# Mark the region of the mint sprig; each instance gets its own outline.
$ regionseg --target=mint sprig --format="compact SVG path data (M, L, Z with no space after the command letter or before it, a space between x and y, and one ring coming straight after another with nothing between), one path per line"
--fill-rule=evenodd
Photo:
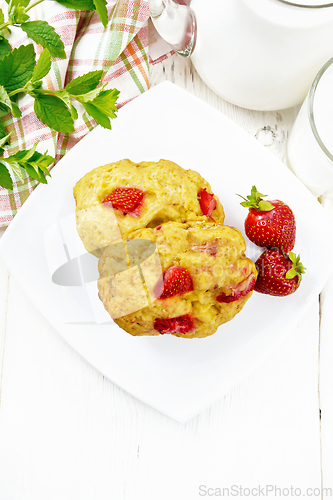
M8 17L6 21L4 13L0 8L0 60L11 51L10 45L5 36L10 32L10 26L19 27L27 33L28 37L43 47L48 49L52 56L62 58L66 57L63 43L59 35L55 32L54 28L45 21L30 21L29 10L44 0L40 0L30 3L30 0L6 0L8 4ZM61 5L77 10L89 10L97 12L104 27L106 27L108 22L108 14L106 4L106 0L57 0Z
M13 189L13 181L10 170L14 173L19 180L23 181L24 179L23 172L26 171L29 176L41 183L47 183L46 176L51 176L47 168L56 160L51 156L47 155L47 153L43 154L36 151L37 143L30 149L19 151L12 155L5 157L3 155L4 151L2 148L6 143L8 141L9 135L1 138L0 143L1 152L0 159L0 186L1 186L7 189Z
M9 30L9 26L20 27L34 41L39 44L44 48L47 48L54 57L65 58L66 56L63 43L60 37L56 32L53 27L49 25L46 21L31 21L28 12L30 9L42 1L43 0L38 0L34 3L30 4L30 0L10 0L8 7L8 18L5 22L5 17L3 12L0 8L0 60L10 52L11 48L9 43L5 37Z
M0 186L13 190L13 175L24 181L24 169L28 175L40 182L47 183L46 177L50 175L48 168L55 160L50 155L38 153L35 146L28 150L19 151L12 155L5 156L5 145L9 138L1 118L2 114L10 112L16 119L21 116L18 99L20 95L27 94L34 98L34 109L37 116L43 123L56 130L65 133L74 131L74 122L79 116L72 99L81 103L86 112L105 128L111 129L111 119L116 117L117 110L116 105L119 91L115 89L106 89L106 85L99 86L104 71L92 71L73 80L64 88L56 91L44 89L42 79L49 73L52 64L51 55L62 58L66 57L63 43L54 29L45 21L30 21L28 11L43 0L36 0L33 4L28 0L6 0L8 4L8 20L0 8ZM108 21L106 0L60 0L61 5L78 10L96 10L105 28ZM32 44L22 45L13 51L6 37L10 30L10 26L20 27L33 40L44 48L36 64L36 54Z
M21 113L16 102L17 95L23 93L28 94L34 98L34 110L37 116L44 124L57 131L66 133L74 131L74 121L79 116L72 102L73 98L82 104L86 112L98 122L102 127L112 129L110 120L116 118L117 109L116 104L119 93L117 89L105 89L106 85L98 86L103 75L103 70L89 72L72 80L64 89L56 90L42 89L42 80L47 74L51 67L51 57L48 50L44 49L36 63L33 45L29 44L13 50L0 61L0 108L11 112L15 117L19 117Z

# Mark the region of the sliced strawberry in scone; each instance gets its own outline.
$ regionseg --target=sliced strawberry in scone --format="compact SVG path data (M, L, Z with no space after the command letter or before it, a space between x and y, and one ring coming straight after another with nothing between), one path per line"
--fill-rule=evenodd
M163 283L161 279L155 287L154 292L156 297L160 299L164 299L169 298L176 295L182 295L191 291L193 291L193 282L189 272L186 268L179 266L171 266L165 273L163 279Z
M202 213L215 222L211 215L215 208L217 203L215 197L214 199L214 195L207 192L206 188L199 190L198 196L200 207L202 211Z
M218 244L216 240L214 241L206 242L206 243L199 245L193 245L191 249L192 250L196 252L204 252L209 254L215 257L217 255L218 249Z
M101 203L108 205L112 205L112 207L121 210L125 214L139 215L138 210L142 204L144 195L144 192L137 188L129 187L117 187L103 199Z
M188 314L172 318L159 318L155 319L154 325L154 329L158 331L161 334L184 334L192 332L195 330L193 322L190 316Z
M253 290L256 282L256 278L254 274L250 274L246 279L241 282L235 287L230 290L230 293L227 294L223 292L216 297L216 301L223 303L229 303L240 299L245 296Z

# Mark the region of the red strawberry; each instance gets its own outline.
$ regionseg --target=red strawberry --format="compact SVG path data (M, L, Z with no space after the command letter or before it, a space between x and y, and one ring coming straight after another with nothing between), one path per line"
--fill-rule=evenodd
M211 215L216 206L217 203L214 197L214 195L207 192L206 188L199 190L198 196L200 207L202 211L202 213L215 222Z
M289 252L288 255L281 252L277 249L270 249L262 253L255 263L258 271L258 278L255 287L256 292L277 296L285 296L295 292L298 288L301 282L302 276L306 269L300 261L300 256L296 256L293 252Z
M193 284L192 279L187 269L183 267L179 266L171 266L165 273L163 279L163 283L161 279L154 288L155 296L161 299L165 299L177 295L181 295L185 293L189 292L193 290Z
M247 278L240 283L233 289L231 289L231 293L227 294L223 292L216 297L216 301L223 303L229 303L240 299L245 296L253 290L256 282L256 278L254 274L250 274Z
M138 209L142 202L144 193L140 189L136 188L128 187L116 188L103 199L102 203L111 205L115 208L121 210L124 214L129 213L133 213L136 215L138 214L134 212Z
M183 334L191 332L195 330L193 322L190 316L188 314L186 315L180 316L172 318L164 318L166 319L159 318L155 319L154 325L154 329L158 331L161 334L176 334L178 333Z
M288 205L279 200L267 201L262 199L264 195L258 192L254 185L251 190L251 195L246 199L242 197L245 201L240 204L250 209L245 221L245 231L248 238L258 246L265 246L269 248L275 247L280 249L281 251L288 252L293 249L295 243L296 229L296 224L294 214Z

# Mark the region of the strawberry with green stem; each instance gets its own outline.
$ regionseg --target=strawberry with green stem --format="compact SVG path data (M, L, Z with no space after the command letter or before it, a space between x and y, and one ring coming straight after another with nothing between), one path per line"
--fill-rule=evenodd
M290 207L285 203L279 200L268 201L262 198L266 196L259 192L254 185L251 190L251 194L245 198L241 196L244 200L241 205L250 209L245 220L245 233L252 242L259 246L270 248L275 247L286 253L292 250L295 244L296 230L296 224L294 215Z
M276 249L269 249L262 253L255 263L258 271L258 277L255 286L255 290L261 293L280 297L289 295L293 293L299 288L302 278L302 274L304 274L306 269L300 261L300 255L296 256L294 252L289 252L287 255L275 248Z

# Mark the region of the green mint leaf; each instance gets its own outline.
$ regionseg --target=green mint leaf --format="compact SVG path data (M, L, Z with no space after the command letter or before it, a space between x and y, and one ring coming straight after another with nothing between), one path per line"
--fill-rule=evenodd
M0 83L6 90L8 94L13 91L24 87L24 86L31 78L35 64L35 54L33 44L21 45L19 48L15 49L0 61Z
M107 3L106 0L93 0L96 10L104 27L106 27L108 23L108 14L106 6Z
M105 90L100 92L97 97L89 103L93 105L106 115L111 118L116 118L117 109L116 104L117 99L120 93L117 89L113 89L109 90Z
M12 108L12 104L7 92L6 91L4 87L0 85L0 102L6 106L11 109Z
M13 155L13 157L19 158L23 161L27 161L34 155L38 142L36 142L31 149L27 150L22 150L18 153L20 153L20 156Z
M9 108L13 115L13 116L17 118L21 116L21 112L15 102L12 102L3 86L0 85L0 103L8 108Z
M107 115L106 115L96 107L90 102L86 102L88 103L82 103L84 108L88 114L94 118L102 127L109 129L111 129L111 125L110 120Z
M54 28L45 21L31 21L22 24L21 27L27 34L30 38L43 47L49 50L50 54L56 57L62 58L66 58L66 54L64 49L64 45L60 37L56 32Z
M77 10L95 10L95 6L93 0L57 0L57 2L66 7L69 8Z
M32 74L32 81L35 82L42 79L43 78L47 75L51 68L51 59L50 52L46 49L44 49L39 57L39 58L35 67Z
M29 176L41 183L46 184L47 182L47 181L44 174L41 170L38 170L36 171L31 164L27 164L25 167L25 169Z
M29 160L32 156L36 153L35 150L38 144L38 142L34 144L34 145L31 149L27 150L20 150L6 159L6 160L11 161L12 159L19 162L23 165L25 161Z
M20 118L22 114L21 111L16 103L11 100L12 109L12 113L15 118Z
M56 96L64 102L69 109L71 105L71 100L70 96L66 90L65 88L64 90L60 90L56 91Z
M0 148L2 148L2 146L6 144L11 134L9 134L5 136L0 139Z
M70 96L66 90L58 90L60 91L56 91L56 97L57 97L62 100L71 113L72 115L72 105Z
M51 175L47 168L45 168L38 162L30 161L29 164L35 171L38 175L42 175L42 173L45 179L45 175L49 176ZM53 157L52 160L54 160Z
M24 7L27 7L29 5L30 1L31 0L10 0L12 1L6 3L9 3L9 11L16 6L20 5Z
M40 89L42 86L42 81L40 80L38 81L31 81L31 86L33 90Z
M0 39L0 60L1 60L7 55L11 52L11 47L7 39L1 36Z
M43 154L39 153L40 152L35 152L30 161L36 165L45 175L50 176L51 176L50 172L49 172L48 168L55 160L52 156L48 155L47 156L47 152Z
M0 111L4 113L1 113L2 115L8 113L8 108L0 102Z
M13 184L12 179L9 172L7 168L4 164L0 163L0 186L2 186L4 188L12 190L13 188Z
M44 95L39 95L35 98L34 109L37 116L43 123L56 130L65 133L70 132L74 132L74 124L73 119L70 112L67 107L62 100L55 96L46 94Z
M2 160L9 164L12 170L16 176L20 179L18 180L24 181L24 178L22 169L18 162L14 161L16 160L11 160L10 157Z
M46 153L42 154L35 150L38 143L36 143L31 149L27 150L22 150L18 151L14 154L3 160L10 165L18 176L20 171L22 176L21 169L25 169L28 164L35 170L36 174L40 175L39 170L46 175L50 176L47 166L48 167L56 160L50 156Z
M36 162L30 161L31 162L26 163L30 166L35 170L36 174L39 174L39 168Z
M28 175L39 182L47 183L46 177L51 175L48 170L48 167L56 160L45 153L43 154L35 151L37 144L35 144L31 149L18 151L14 154L6 158L2 159L13 171L19 179L24 180L23 171L25 169Z
M99 70L97 71L92 71L76 78L71 81L65 88L66 91L73 96L85 94L95 89L99 83L101 78L103 74L103 70Z
M2 24L6 21L5 20L4 14L1 8L0 11L0 24Z
M75 99L82 103L87 102L93 101L104 89L107 84L104 85L82 95L74 95Z
M78 118L78 113L74 105L72 103L71 106L71 115L73 119L73 120L77 120Z
M40 89L42 87L42 83L44 83L40 80L36 81L31 80L25 85L24 90L25 92L33 97L34 97L39 94L38 89ZM17 94L16 94L12 97L15 98Z
M10 24L15 25L19 25L23 23L29 19L29 15L25 13L25 7L22 5L17 5L13 6L9 11L9 18Z
M69 110L71 114L72 119L75 120L78 118L78 114L76 108L72 105L71 98L67 91L65 90L58 90L60 91L56 91L56 96L62 100L65 104Z
M2 121L1 120L0 118L0 138L2 138L6 136L7 135L6 133L5 126L4 126ZM1 152L0 154L2 154Z

